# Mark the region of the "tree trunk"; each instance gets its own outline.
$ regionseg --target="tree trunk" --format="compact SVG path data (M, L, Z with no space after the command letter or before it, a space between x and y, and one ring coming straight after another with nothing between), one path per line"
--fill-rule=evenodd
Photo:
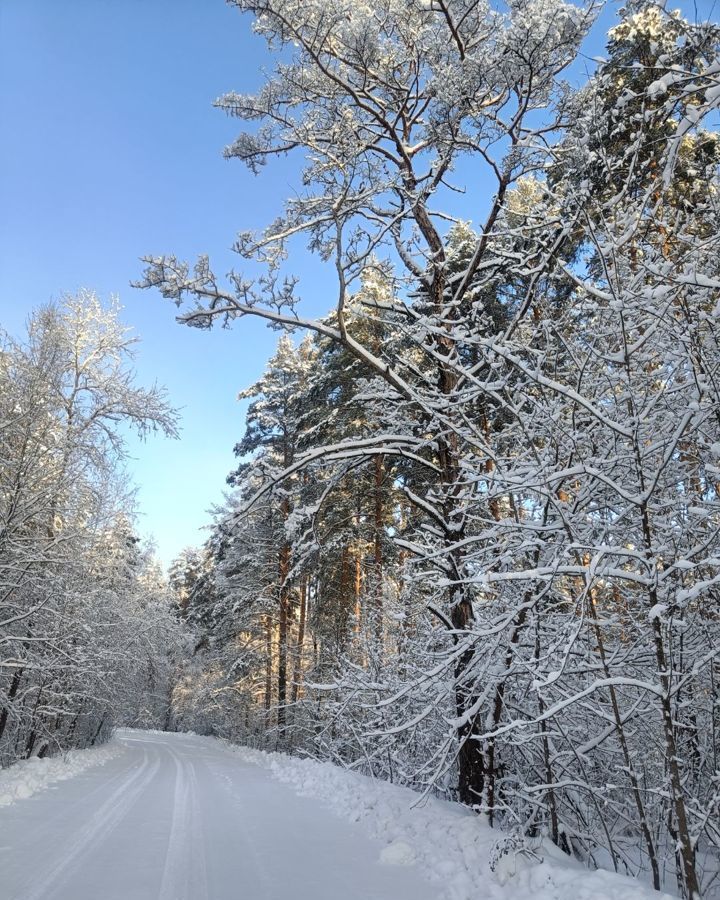
M383 624L382 620L383 610L383 545L384 523L384 501L383 492L384 470L384 456L376 455L374 461L375 470L374 487L374 544L375 610L375 633L378 641L382 641Z
M287 680L288 620L288 602L287 589L281 588L280 595L279 623L278 634L278 675L277 679L278 697L278 708L277 723L280 728L284 728L286 720Z
M679 873L688 900L700 900L700 888L695 862L695 853L688 822L683 789L683 780L678 759L671 703L671 675L663 641L662 628L659 617L655 616L652 622L656 662L662 693L660 702L667 763L670 777L671 797L677 828L678 855L681 869ZM653 540L647 501L640 503L641 520L646 557L651 566L653 558ZM651 585L648 589L648 601L652 609L658 604L658 595L655 587ZM645 491L644 478L639 464L641 487ZM637 444L635 450L637 461L641 460Z
M302 658L306 624L307 610L308 577L303 579L301 586L299 620L297 641L291 697L291 703L294 704L298 701L299 689L303 674Z
M354 556L354 603L355 631L359 634L361 628L362 612L362 566L359 545Z
M21 681L24 668L19 668L15 670L7 696L7 701L0 712L0 739L2 738L8 721L10 706L12 702L17 694Z
M264 707L266 711L270 710L272 702L272 659L273 655L272 640L272 621L270 616L266 614L265 619L265 676L264 699Z
M90 742L90 746L94 746L96 742L100 735L106 721L107 713L104 713L100 718L97 728Z
M634 801L638 815L639 823L648 854L648 858L651 866L654 890L661 890L659 867L656 851L648 823L639 780L628 745L623 721L615 687L611 684L609 688L609 693L617 735L623 757L624 766L630 782ZM607 679L611 679L611 672L607 660L607 656L596 608L594 591L591 587L588 591L588 606L604 674ZM587 558L585 564L589 564Z

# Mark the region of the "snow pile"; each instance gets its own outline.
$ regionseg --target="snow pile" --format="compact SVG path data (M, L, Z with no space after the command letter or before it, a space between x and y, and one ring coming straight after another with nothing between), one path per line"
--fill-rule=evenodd
M531 897L535 900L667 900L671 895L659 893L633 879L603 870L589 871L547 842L532 848L491 828L462 806L432 798L421 800L411 790L368 778L326 763L235 747L234 751L245 761L270 770L277 779L293 786L297 793L319 799L341 817L361 824L366 830L386 844L380 855L380 862L390 865L417 864L426 876L444 889L442 900L526 900Z
M46 758L34 758L18 761L8 768L0 771L0 807L7 806L21 799L25 799L59 781L74 777L92 766L102 765L124 752L122 745L112 742L108 745L90 749L69 751L58 757Z
M401 840L396 840L386 846L380 853L380 861L385 864L392 865L413 865L416 861L416 857L414 849L407 843Z

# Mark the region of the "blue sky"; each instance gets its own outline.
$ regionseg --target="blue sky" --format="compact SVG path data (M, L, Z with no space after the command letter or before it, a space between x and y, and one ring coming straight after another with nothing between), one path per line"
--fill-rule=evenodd
M256 179L238 163L223 160L221 149L236 136L239 126L211 105L226 90L253 91L262 81L262 66L270 67L264 43L251 33L250 20L218 0L0 0L0 309L0 325L18 335L31 308L84 286L105 297L118 293L124 306L123 318L142 337L137 365L139 383L156 381L167 386L172 403L183 410L182 440L149 439L144 445L132 439L130 469L138 486L142 531L155 535L161 560L166 563L184 546L203 542L208 507L221 500L225 477L234 465L232 446L242 436L244 405L236 401L237 392L257 379L277 340L277 333L247 319L229 331L201 332L174 324L175 308L155 295L131 289L129 282L141 275L141 254L171 252L184 259L209 252L217 271L226 272L235 262L229 248L237 231L260 227L273 219L292 190L294 163L275 163ZM312 305L317 312L327 307L330 279L301 257L293 267L313 288ZM613 20L613 8L606 9L587 48L589 56L603 51L602 35ZM712 0L697 0L698 17L711 16Z
M277 339L277 333L249 320L234 331L197 332L174 324L175 308L155 294L133 290L128 283L141 275L140 254L170 252L189 258L209 251L222 272L234 262L228 249L237 231L271 219L290 190L291 166L276 166L271 179L256 179L239 164L223 160L221 150L238 132L238 125L212 106L212 100L229 89L251 90L259 83L265 43L250 33L249 21L219 0L124 0L120 3L101 0L0 0L0 209L0 325L18 335L32 307L84 286L104 296L120 294L124 319L142 338L137 361L138 381L166 384L173 404L182 408L182 440L131 441L130 470L139 487L142 531L154 533L162 560L167 563L184 545L201 543L207 508L221 500L225 477L235 463L231 448L242 435L244 406L236 401L237 392L257 378Z

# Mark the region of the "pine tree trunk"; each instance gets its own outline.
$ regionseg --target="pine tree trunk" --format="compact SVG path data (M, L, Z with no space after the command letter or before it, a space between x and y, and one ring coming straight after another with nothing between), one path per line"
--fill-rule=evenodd
M272 702L272 680L273 658L272 637L272 621L270 615L265 615L265 676L264 699L264 709L269 712Z
M359 546L355 553L354 562L354 601L355 631L359 634L361 628L362 612L362 566L359 549Z
M471 589L467 582L463 554L459 547L463 545L464 529L460 498L461 490L457 438L452 434L448 440L439 440L438 454L443 473L445 497L443 512L446 525L444 540L451 584L447 602L453 627L458 632L468 632L474 620ZM469 641L467 648L460 656L455 666L455 700L457 717L464 722L458 729L458 762L459 768L458 789L460 802L474 807L483 801L486 784L486 764L480 743L475 738L480 732L477 714L465 720L465 713L474 703L474 686L470 672L475 654L475 646ZM454 376L443 366L441 372L441 393L451 395L454 385Z
M277 679L278 693L278 711L277 722L280 729L284 728L286 721L287 682L288 632L289 595L289 572L290 548L286 543L280 552L279 569L279 608L278 657L278 675Z
M347 546L343 546L341 554L340 579L340 592L339 601L344 612L346 609L347 586L348 580L348 551Z
M384 459L383 455L376 455L374 462L375 466L374 493L374 561L375 593L375 634L379 642L382 638L383 624L382 620L383 612L383 544L384 522L384 502L383 491L384 469Z
M298 699L300 685L303 675L302 659L307 615L307 604L308 580L307 577L303 579L301 586L299 620L297 641L291 697L291 703L295 704Z

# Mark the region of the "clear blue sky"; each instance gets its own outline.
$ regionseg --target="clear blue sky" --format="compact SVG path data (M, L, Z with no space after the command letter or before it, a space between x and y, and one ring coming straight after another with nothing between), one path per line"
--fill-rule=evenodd
M225 90L252 90L260 83L265 43L251 34L249 20L217 0L0 0L0 325L19 334L31 308L82 286L96 290L102 296L119 293L126 321L139 335L138 381L166 384L173 404L182 408L182 440L151 438L144 444L132 440L130 469L139 487L141 530L155 534L161 559L166 563L185 545L203 542L208 507L221 500L225 477L235 463L231 448L242 435L244 406L236 401L237 392L257 378L279 335L250 320L234 331L200 332L175 325L175 307L154 294L131 289L128 282L141 276L140 254L170 252L189 259L208 251L222 273L235 262L228 249L237 231L271 220L290 191L291 166L276 166L270 179L252 177L240 164L223 160L221 149L235 137L239 126L211 105Z
M225 477L234 465L232 447L242 434L244 406L235 400L238 391L258 378L278 336L257 322L245 321L230 331L201 332L174 324L175 308L151 293L133 290L128 283L141 275L141 254L171 252L184 259L209 252L217 270L226 272L235 262L229 248L237 232L269 223L292 192L294 165L277 163L256 179L238 163L222 160L221 149L236 136L239 124L212 107L212 101L227 90L252 91L261 83L261 67L270 65L263 42L251 33L250 20L218 0L0 0L0 325L17 335L32 307L84 286L106 297L116 292L124 305L124 319L142 338L137 366L139 381L166 384L173 404L182 408L183 430L180 442L151 437L145 445L133 440L131 470L139 488L142 530L155 535L161 559L166 563L185 545L202 543L208 508L221 499ZM326 307L329 281L316 267L301 259L295 269L313 288L312 304L318 312ZM611 8L605 11L587 48L590 55L603 52L602 34L614 19ZM714 0L697 0L698 18L711 17Z

